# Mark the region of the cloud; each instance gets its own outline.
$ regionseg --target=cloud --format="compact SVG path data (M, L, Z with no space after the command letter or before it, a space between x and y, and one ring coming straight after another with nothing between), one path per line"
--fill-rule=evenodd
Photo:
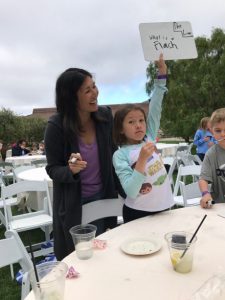
M147 96L145 92L146 70L148 63L144 59L138 27L139 23L149 22L190 21L194 32L195 36L203 35L210 36L213 27L225 28L225 7L222 0L206 1L201 0L197 1L191 0L187 3L182 1L166 0L151 1L145 0L134 1L126 0L114 1L92 0L63 0L40 0L36 2L28 0L9 0L1 2L0 17L0 106L10 109L19 114L28 114L32 113L33 108L54 106L54 89L56 77L67 68L73 66L85 68L96 75L96 82L100 90L99 102L103 104L107 103L130 102L137 100L143 101Z

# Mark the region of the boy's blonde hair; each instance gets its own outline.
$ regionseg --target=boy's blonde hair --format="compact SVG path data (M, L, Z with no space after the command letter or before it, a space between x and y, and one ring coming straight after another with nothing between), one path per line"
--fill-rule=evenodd
M225 108L221 108L216 110L212 113L210 120L211 127L214 127L215 125L215 124L225 121Z

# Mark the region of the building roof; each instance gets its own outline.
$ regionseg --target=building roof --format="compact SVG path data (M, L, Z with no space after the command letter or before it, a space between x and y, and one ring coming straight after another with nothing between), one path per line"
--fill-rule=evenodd
M52 107L48 108L37 108L33 109L33 113L27 117L38 117L46 120L50 119L48 118L55 113L56 113L56 109L55 107ZM117 110L125 104L114 104L110 105L107 105L111 107L113 115L114 115ZM141 106L147 114L149 102L147 101L144 102L138 103L134 103L137 105Z

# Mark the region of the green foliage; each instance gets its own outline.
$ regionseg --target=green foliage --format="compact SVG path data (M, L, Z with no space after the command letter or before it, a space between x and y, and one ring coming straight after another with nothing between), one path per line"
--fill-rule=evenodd
M10 110L4 109L0 110L0 138L5 142L3 143L8 143L16 139L17 131L18 126L19 128L19 122L17 116Z
M43 140L46 125L46 121L40 118L30 117L18 116L11 111L4 108L0 111L0 139L3 140L4 144L7 145L17 141L22 138L26 140L28 143L32 143L34 141L38 142Z
M201 37L196 38L196 45L198 53L198 58L194 59L173 61L167 61L169 77L167 86L169 91L164 100L161 123L161 127L165 134L181 137L188 141L194 134L199 125L200 119L206 116L210 116L215 109L225 106L225 50L225 34L223 30L217 28L212 31L211 38ZM149 95L153 86L156 69L153 64L149 64L147 71L147 77L149 80L146 84L146 90Z

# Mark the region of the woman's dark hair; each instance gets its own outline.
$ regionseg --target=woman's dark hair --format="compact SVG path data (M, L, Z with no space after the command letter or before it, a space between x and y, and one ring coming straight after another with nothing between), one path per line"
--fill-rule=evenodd
M18 146L24 144L22 143L26 143L26 140L25 139L21 139L17 141L17 144Z
M92 78L92 74L85 70L77 68L69 68L62 73L58 78L56 82L56 89L55 87L56 98L55 99L57 112L60 114L63 119L63 125L65 132L68 136L72 134L79 134L79 132L82 132L82 127L81 122L78 111L78 100L77 93L87 77Z
M127 137L122 133L121 133L123 130L123 122L127 114L132 111L138 110L142 112L146 122L146 116L145 112L142 107L139 106L135 104L126 104L120 109L116 111L114 118L114 123L113 134L114 142L119 146L126 145L127 143Z

